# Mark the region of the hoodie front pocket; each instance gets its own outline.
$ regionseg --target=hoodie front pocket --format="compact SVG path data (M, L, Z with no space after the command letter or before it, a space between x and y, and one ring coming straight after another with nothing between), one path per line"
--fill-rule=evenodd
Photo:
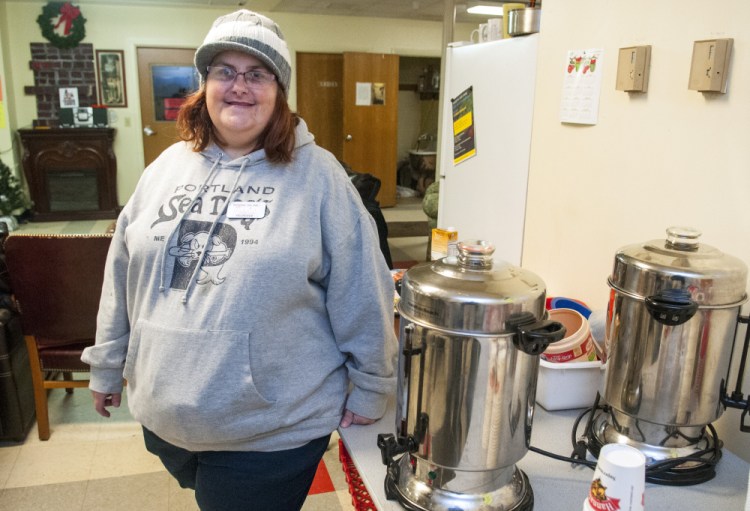
M129 384L130 405L137 419L152 430L189 442L227 441L245 438L248 433L242 426L249 417L272 406L273 402L266 399L259 393L254 383L250 361L249 332L216 330L212 331L177 329L141 320L134 330L126 367L130 373Z

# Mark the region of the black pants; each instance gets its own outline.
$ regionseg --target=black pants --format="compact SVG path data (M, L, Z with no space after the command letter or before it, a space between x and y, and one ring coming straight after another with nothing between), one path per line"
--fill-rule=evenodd
M196 501L202 511L296 511L302 507L312 483L319 463L329 443L330 435L314 440L303 446L295 449L271 452L207 451L192 452L175 446L163 440L143 427L145 444L148 451L158 456L167 469L177 480L182 487L195 489Z

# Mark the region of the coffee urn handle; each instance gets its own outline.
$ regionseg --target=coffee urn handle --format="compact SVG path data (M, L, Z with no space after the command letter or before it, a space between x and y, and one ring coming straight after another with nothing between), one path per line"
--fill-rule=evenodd
M564 338L566 331L565 327L559 322L550 320L544 320L538 321L530 311L511 315L506 322L506 326L516 333L513 337L513 344L522 351L530 355L537 356L544 352L551 343L556 342Z
M745 324L745 333L741 356L739 360L739 366L735 383L735 389L730 394L727 389L727 383L723 378L720 385L720 391L721 401L724 406L742 410L740 418L740 431L750 433L750 425L746 422L750 413L750 393L746 398L742 390L744 379L746 364L748 360L748 355L750 351L750 315L746 316L739 315L737 319L738 323ZM727 379L730 372L728 368L727 373Z
M645 304L647 309L654 320L667 326L677 326L686 322L691 319L698 309L698 304L694 301L686 290L680 289L663 289L656 294L645 298Z

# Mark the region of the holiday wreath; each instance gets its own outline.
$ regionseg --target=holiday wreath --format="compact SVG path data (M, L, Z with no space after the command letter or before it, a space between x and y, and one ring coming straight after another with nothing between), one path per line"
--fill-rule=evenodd
M37 21L42 31L42 35L54 46L58 48L72 48L78 45L81 40L85 37L85 24L86 20L81 14L80 9L69 2L49 2L42 8L42 13L38 16ZM55 30L62 25L63 29L63 36L59 35Z

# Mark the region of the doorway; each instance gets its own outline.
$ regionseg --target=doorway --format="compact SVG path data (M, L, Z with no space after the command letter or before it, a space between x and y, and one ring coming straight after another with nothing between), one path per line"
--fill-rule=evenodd
M326 148L356 171L369 173L381 180L381 187L377 198L382 207L393 207L396 202L398 90L399 76L398 71L399 59L398 55L349 52L342 54L326 54L297 52L297 86L298 110L321 146Z
M436 148L439 102L439 79L440 57L418 57L400 56L398 63L398 101L396 119L392 123L396 128L396 164L395 197L397 202L403 198L419 198L434 178L434 155ZM307 123L316 140L317 144L332 152L338 159L345 161L356 170L362 171L368 167L357 168L344 158L345 137L343 76L344 54L310 53L297 52L297 110ZM427 153L415 156L411 152Z
M316 143L329 151L339 160L344 161L343 148L344 137L343 130L343 122L338 122L343 119L343 54L309 53L302 53L298 52L296 62L297 86L297 110L307 124L310 131L314 134Z
M435 181L439 103L440 73L441 60L437 57L401 57L399 69L400 83L399 87L397 192L399 197L422 197L430 184Z
M136 47L140 96L140 105L143 130L144 165L147 166L168 147L179 140L175 127L175 123L179 109L186 96L199 88L199 78L193 63L195 49Z

